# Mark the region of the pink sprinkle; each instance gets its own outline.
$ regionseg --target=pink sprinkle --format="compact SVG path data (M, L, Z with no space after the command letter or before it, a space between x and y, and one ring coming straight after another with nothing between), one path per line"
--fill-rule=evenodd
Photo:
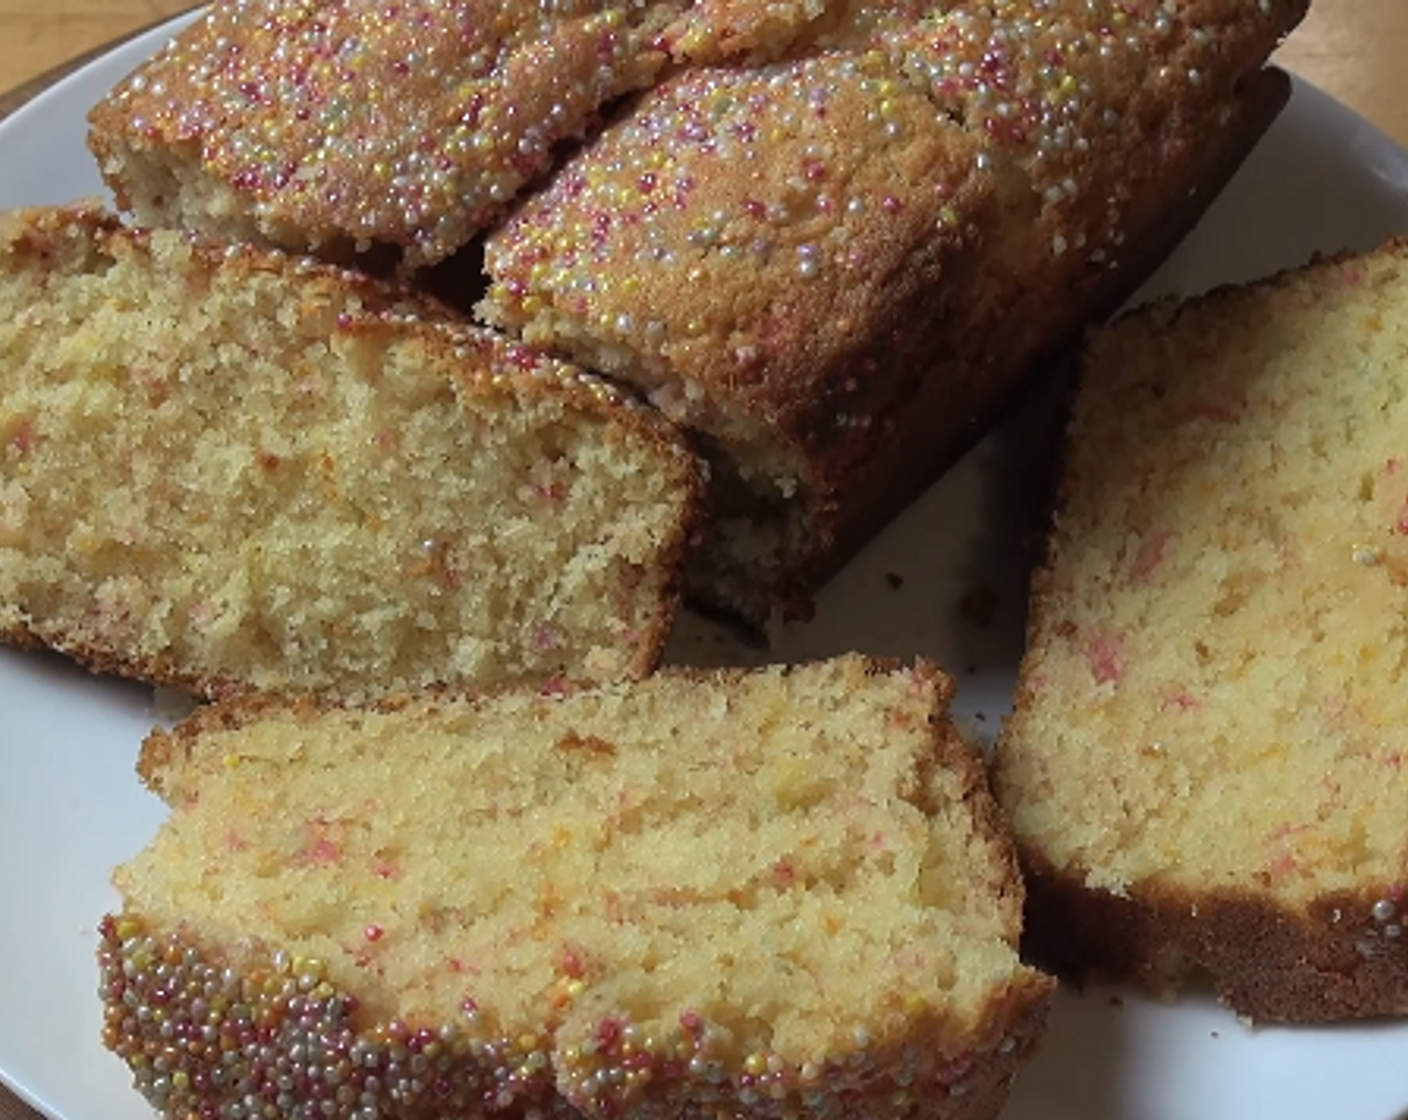
M364 938L369 942L374 942L378 941L382 938L384 931L379 925L372 924L365 927L364 932Z
M555 674L547 680L539 690L540 695L546 697L562 697L568 695L571 689L565 677L559 674Z
M1267 836L1267 843L1275 843L1283 841L1296 834L1306 831L1310 826L1306 824L1292 824L1288 822L1281 825Z
M621 1038L624 1024L618 1017L609 1016L602 1019L595 1030L597 1045L609 1048Z
M1405 892L1405 888L1403 882L1396 882L1389 885L1386 891L1386 896L1391 902L1398 903L1404 898Z
M1195 710L1201 706L1201 701L1184 687L1180 687L1166 696L1164 700L1164 706L1172 706L1181 711Z
M1357 264L1351 264L1346 266L1343 272L1344 279L1350 286L1357 287L1363 283L1364 275L1362 268Z
M1125 664L1120 638L1109 634L1101 634L1092 638L1087 648L1087 657L1093 677L1098 684L1118 682L1125 673Z
M559 969L563 974L573 978L580 978L585 972L584 962L578 949L571 945L565 944L561 947L559 959Z
M785 860L780 860L772 866L772 877L776 886L789 886L795 881L796 875L795 869L791 863Z
M559 507L563 502L564 495L563 486L559 483L546 484L536 483L532 487L536 496L545 503L554 507Z
M26 455L32 450L34 438L32 421L25 419L18 426L11 437L10 444L20 455Z
M1143 542L1135 557L1130 570L1130 580L1137 585L1142 585L1151 578L1164 561L1167 547L1174 534L1166 529L1155 533Z
M341 857L340 848L325 837L319 837L316 841L307 851L306 855L309 862L315 865L326 865L338 862Z

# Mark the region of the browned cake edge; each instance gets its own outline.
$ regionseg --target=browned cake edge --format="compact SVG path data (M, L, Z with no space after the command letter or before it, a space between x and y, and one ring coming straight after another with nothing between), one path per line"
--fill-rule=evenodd
M1171 996L1197 975L1209 976L1221 1001L1233 1011L1256 1022L1312 1023L1407 1014L1408 1008L1408 899L1368 891L1339 891L1316 898L1303 910L1293 910L1250 891L1192 891L1149 884L1132 887L1127 898L1086 887L1080 876L1055 870L1036 850L1022 846L1028 894L1023 952L1036 964L1076 983L1134 983L1158 995Z

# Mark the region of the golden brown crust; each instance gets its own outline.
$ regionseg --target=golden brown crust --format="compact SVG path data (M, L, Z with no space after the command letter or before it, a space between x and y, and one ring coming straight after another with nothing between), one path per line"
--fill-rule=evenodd
M1270 49L1305 12L1302 0L1267 5L1211 1L1178 13L1087 5L1058 6L1040 32L1020 21L1021 3L877 17L861 38L844 25L822 32L794 57L762 71L688 71L665 80L568 163L488 239L487 266L494 281L479 310L496 324L643 386L668 414L702 431L714 464L712 536L690 577L693 595L756 621L777 605L800 614L822 581L988 427L1001 408L1090 321L1113 311L1192 225L1286 101L1285 76L1257 73ZM1103 41L1102 19L1127 27L1137 48Z
M1188 151L1198 157L1182 172L1181 187L1168 193L1176 202L1160 214L1152 211L1143 218L1145 236L1128 243L1107 269L1089 272L1057 302L1041 289L1027 289L1010 310L1012 319L1041 324L1028 339L999 325L971 360L956 359L932 370L896 415L882 415L877 424L886 435L863 462L854 464L846 479L846 500L832 499L830 524L824 524L817 537L822 547L798 565L784 592L790 602L803 601L876 533L895 512L919 495L928 482L981 439L1012 402L1015 390L1065 362L1086 328L1113 313L1147 279L1199 219L1285 105L1290 91L1289 78L1280 70L1268 69L1249 77L1223 127L1229 139L1225 145L1194 145ZM933 417L922 439L897 437L907 411ZM916 354L894 353L891 360L910 369L924 360Z
M426 265L443 259L497 219L520 190L549 167L559 146L583 136L610 102L650 84L671 62L766 58L777 53L818 15L809 2L691 4L685 0L545 6L504 4L500 0L406 1L388 5L331 0L308 3L221 0L91 110L89 143L120 205L147 223L190 225L339 259Z
M1027 849L1023 854L1027 875L1027 918L1022 949L1038 965L1075 982L1132 982L1163 995L1175 992L1190 975L1210 975L1221 1000L1236 1013L1259 1022L1311 1023L1408 1014L1408 914L1401 894L1339 891L1316 899L1303 910L1292 910L1251 891L1179 890L1154 884L1133 886L1126 898L1086 887L1081 877L1055 871L1039 853Z
M155 230L128 226L116 215L104 209L99 199L65 205L25 207L0 214L0 248L7 258L36 267L84 264L98 269L121 253L147 254ZM312 289L310 299L336 289L340 295L356 294L368 315L382 312L421 316L428 320L463 321L446 306L420 292L377 281L359 270L345 269L292 254L218 239L193 230L182 233L196 261L206 269L233 268L250 275L272 271L301 279Z
M241 691L223 698L218 704L203 705L170 728L156 728L143 741L136 769L148 787L159 793L162 772L189 760L191 749L212 731L235 729L270 711L290 708L307 717L348 707L351 701L326 692L287 697L259 691ZM933 708L930 717L935 736L935 763L963 775L982 833L1002 851L1012 851L1010 888L1020 902L1021 880L1016 870L1015 853L996 803L990 797L985 764L944 717L956 688L953 679L936 662L919 657L910 669L916 688L932 690ZM357 702L357 706L385 712L404 711L433 702L436 697L465 701L477 707L493 702L494 697L519 691L521 687L509 682L473 691L473 695L443 686L388 694ZM731 666L704 669L685 665L665 665L654 671L654 678L726 689L756 670ZM866 676L889 674L900 669L900 659L855 654ZM542 687L541 696L558 700L584 687L580 682L553 680ZM783 676L803 668L800 664L776 667Z
M334 0L311 4L264 0L254 4L219 2L92 110L90 144L121 204L149 222L164 208L177 224L203 225L234 236L259 237L288 248L341 255L378 246L391 248L418 264L441 259L498 215L521 186L548 165L554 144L579 135L603 103L650 81L667 59L655 41L683 5L674 3L596 5L573 12L487 2L440 4L411 0L390 7Z

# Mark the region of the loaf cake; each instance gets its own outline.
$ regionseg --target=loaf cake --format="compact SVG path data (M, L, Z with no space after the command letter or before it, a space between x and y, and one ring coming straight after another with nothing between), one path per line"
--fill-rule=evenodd
M136 1085L164 1116L236 1117L252 1095L269 1116L909 1117L992 1118L1043 1030L1053 983L1017 960L1022 886L980 762L948 722L949 680L929 664L903 667L853 657L762 670L663 670L645 681L543 691L515 689L473 699L430 693L358 706L245 697L211 706L144 744L139 770L172 810L152 844L115 874L124 906L104 921L100 948L106 1043L132 1067Z
M456 300L526 341L635 384L697 434L712 462L707 542L695 552L687 583L693 599L759 625L778 612L803 616L824 579L981 434L1034 368L1122 301L1192 223L1286 99L1285 76L1260 69L1275 44L1303 15L1307 0L962 0L669 3L491 8L479 3L216 2L203 19L93 110L91 144L117 200L146 224L193 226L403 269L435 261L489 229L486 296L475 244L460 253Z
M117 199L143 223L188 226L341 258L368 253L414 267L442 260L497 218L525 184L550 166L555 148L584 134L609 102L651 83L671 60L765 57L787 43L820 7L806 0L733 0L694 5L687 0L615 0L537 5L481 0L253 0L217 0L192 25L94 108L90 144Z
M454 319L444 308L320 263L174 232L132 233L91 208L14 212L0 225L0 635L55 647L97 668L191 688L205 695L246 688L353 695L442 684L476 688L519 679L607 679L644 674L653 668L671 625L701 485L698 462L661 417L596 378Z
M1229 1007L1252 1019L1301 1022L1408 1013L1408 790L1400 671L1408 652L1408 403L1402 364L1408 341L1408 241L1370 253L1325 260L1246 288L1222 290L1186 305L1158 304L1093 334L1082 364L1048 558L1033 582L1029 642L1012 715L998 743L995 782L1029 874L1028 948L1037 960L1074 977L1137 981L1162 992L1211 979Z
M667 77L575 156L488 237L486 267L492 282L479 314L529 341L641 386L666 413L701 432L714 460L709 544L697 553L689 587L699 599L756 621L778 607L799 615L827 576L973 440L1033 366L1126 296L1185 228L1282 102L1283 81L1256 68L1305 8L1299 0L1170 3L1073 0L1009 3L853 4L822 23L788 57L765 66L694 68Z

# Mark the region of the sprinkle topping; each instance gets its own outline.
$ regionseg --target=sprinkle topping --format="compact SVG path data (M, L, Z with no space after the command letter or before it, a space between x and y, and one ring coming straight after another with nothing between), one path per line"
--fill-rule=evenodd
M278 243L298 242L289 226L310 232L314 242L394 243L418 264L442 258L499 214L526 181L547 168L554 143L579 135L602 103L651 81L666 58L652 42L679 5L562 0L530 6L501 0L393 0L382 3L330 0L232 0L218 5L120 88L102 112L120 114L136 146L197 148L203 172L249 202L265 235Z
M883 1046L865 1026L855 1026L848 1050L795 1063L767 1050L733 1054L730 1036L690 1008L679 1013L676 1026L654 1035L620 1014L572 1024L570 1040L537 1031L499 1029L473 998L465 998L458 1021L425 1027L396 1020L369 1024L356 998L331 983L324 961L253 948L238 966L215 962L177 934L157 936L135 917L105 918L99 953L105 1043L131 1066L137 1089L162 1113L225 1120L284 1117L312 1120L368 1120L496 1113L512 1109L548 1117L633 1115L653 1119L679 1115L685 1102L759 1120L796 1116L844 1120L852 1096L883 1088L896 1111L968 1094L982 1078L975 1051L944 1058L929 1039ZM1021 1043L1001 1033L989 1041L994 1055L1013 1055Z

